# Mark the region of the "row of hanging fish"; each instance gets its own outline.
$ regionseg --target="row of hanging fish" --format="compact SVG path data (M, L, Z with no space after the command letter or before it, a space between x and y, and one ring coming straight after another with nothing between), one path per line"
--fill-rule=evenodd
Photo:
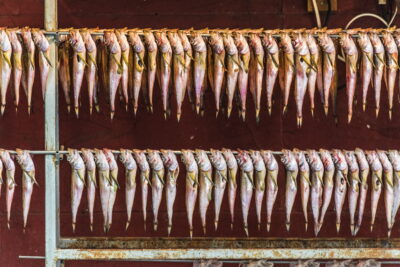
M286 171L285 200L285 222L287 231L290 230L292 208L299 190L304 215L305 231L308 227L308 206L310 202L314 225L314 234L318 235L331 202L334 202L336 217L336 228L339 233L341 222L341 215L346 196L349 204L351 234L356 235L361 226L366 203L366 198L370 183L371 205L371 215L370 228L372 232L380 197L383 190L388 233L390 235L400 203L400 154L397 150L381 151L364 151L358 148L354 151L329 150L282 150L281 161ZM204 234L206 233L206 213L213 199L215 213L214 226L217 231L221 206L226 188L227 190L232 228L234 221L234 210L237 190L239 186L244 229L248 236L248 216L254 193L258 227L260 231L262 219L261 210L265 194L267 231L270 230L273 210L278 191L278 176L279 166L273 152L266 150L234 151L227 149L206 151L198 149L181 151L181 158L186 170L186 185L185 202L190 235L193 236L193 216L197 200ZM141 184L143 217L146 226L148 190L150 185L152 197L153 225L156 232L158 224L158 212L164 191L167 205L168 223L168 235L171 231L174 203L177 189L176 184L180 169L176 153L170 150L131 150L121 149L119 153L121 161L125 167L125 194L127 213L126 229L130 223L136 188L136 174L138 169ZM93 210L97 185L96 172L97 166L104 222L104 230L108 231L112 222L112 211L118 187L118 166L112 150L93 150L86 149L78 150L70 149L67 158L72 167L71 201L73 230L75 229L76 217L85 184L87 188L91 229L93 224ZM240 172L240 180L236 177Z
M59 58L59 76L68 108L73 104L77 116L79 113L81 88L85 73L87 78L90 113L94 107L98 110L98 94L102 88L110 105L111 119L114 115L117 92L127 111L130 105L136 115L139 104L139 96L142 91L144 105L148 111L153 112L153 93L156 79L161 91L163 111L166 119L171 113L171 95L175 96L177 119L180 120L182 113L182 104L186 94L197 114L204 112L204 93L210 87L214 95L216 115L223 111L229 118L235 102L242 120L246 117L246 100L249 90L252 95L257 122L262 107L261 96L266 93L268 114L272 112L274 87L277 79L282 92L283 114L287 111L290 95L294 93L298 127L302 124L304 99L308 90L312 116L314 112L316 88L327 115L331 98L333 112L336 117L337 75L337 52L340 46L344 52L346 69L346 89L348 101L348 122L351 121L357 88L357 78L360 73L363 109L366 109L367 94L370 87L374 88L376 116L379 115L382 78L388 91L389 115L391 119L398 62L398 46L400 46L400 31L393 29L354 29L345 31L340 29L256 30L175 30L171 29L153 30L126 29L110 30L86 29L69 29L70 35L60 35ZM339 35L339 43L332 39L331 34ZM73 93L73 102L71 98L71 89Z

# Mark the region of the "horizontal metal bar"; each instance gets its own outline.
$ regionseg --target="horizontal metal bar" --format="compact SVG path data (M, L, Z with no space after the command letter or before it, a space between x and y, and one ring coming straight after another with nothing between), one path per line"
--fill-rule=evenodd
M40 260L45 259L45 256L29 256L19 255L19 259L42 259Z

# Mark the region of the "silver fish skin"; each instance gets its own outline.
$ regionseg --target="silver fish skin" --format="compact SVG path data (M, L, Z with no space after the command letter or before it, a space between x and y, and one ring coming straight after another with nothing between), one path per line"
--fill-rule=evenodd
M393 169L393 184L394 200L392 214L391 218L392 224L392 229L395 222L396 215L398 211L400 204L400 155L399 151L395 150L389 150L388 153L388 157L392 165Z
M318 154L317 150L308 150L306 156L307 162L309 163L311 170L311 201L312 211L314 219L314 233L317 237L320 227L319 221L321 207L322 205L324 180L324 165L322 160Z
M153 112L153 92L157 69L157 58L158 48L153 33L149 31L144 31L144 40L147 57L146 62L147 69L146 70L146 77L145 81L147 82L143 89L146 89L145 96L146 101L147 99L148 108L151 113Z
M12 48L12 67L13 65L12 72L12 76L14 95L14 104L17 112L19 102L20 89L22 74L22 50L23 50L21 41L18 38L16 30L10 29L9 29L5 32L7 32Z
M315 92L316 86L320 94L323 98L323 89L322 68L322 64L321 51L318 44L316 39L313 35L313 31L306 31L303 35L308 47L310 55L310 64L311 68L309 68L308 81L308 89L310 100L311 111L311 115L314 116L314 110L315 104L314 100L315 96Z
M378 118L380 107L380 101L382 82L383 75L385 71L385 49L382 42L380 38L376 32L370 32L369 35L370 40L373 47L373 59L374 65L373 63L374 68L373 73L373 84L375 99L375 114Z
M261 228L261 210L265 191L266 185L266 184L265 180L267 171L266 168L264 161L261 155L260 151L250 150L250 156L252 160L254 168L255 178L255 195L256 211L258 223L258 230L262 229Z
M31 198L33 191L33 184L39 185L38 184L35 178L35 168L34 163L31 156L27 150L16 149L17 154L16 159L22 170L22 189L23 193L22 197L23 213L23 221L24 233L26 228L30 205Z
M326 212L330 204L332 196L334 184L333 177L334 177L335 169L334 163L331 155L330 151L324 149L320 149L319 151L320 153L320 157L322 161L324 167L324 171L323 184L324 185L323 192L323 201L320 213L319 226L318 232L319 232L323 224Z
M272 31L265 31L262 40L263 45L266 52L266 69L265 78L267 98L268 114L271 115L272 111L272 98L276 80L278 76L279 66L280 62L279 61L279 47L275 39L272 35Z
M272 152L268 150L261 150L260 152L266 166L267 170L267 176L266 187L267 195L266 199L267 221L267 230L269 233L272 219L272 213L273 209L276 199L278 191L278 184L277 180L279 169L278 163L274 156Z
M11 77L12 69L11 56L12 58L12 46L8 36L5 30L6 29L0 29L0 49L2 54L1 63L1 80L0 84L1 106L0 111L2 116L4 114L6 102L6 95L8 88L9 82Z
M144 151L136 149L135 148L132 152L135 160L139 168L140 172L140 176L142 195L142 210L143 212L144 228L146 232L147 207L148 195L148 188L149 184L151 187L150 174L150 167L148 162Z
M226 85L227 107L227 117L229 118L232 110L233 100L236 90L239 72L239 53L232 36L229 32L223 35L223 41L226 53Z
M136 189L136 183L137 165L134 159L131 151L126 149L120 149L120 154L119 158L125 168L125 197L127 216L127 220L125 230L127 230L129 226L131 221L131 217L132 209L134 204Z
M83 191L85 184L85 165L83 160L79 153L79 151L75 149L68 149L67 160L71 166L71 199L72 221L72 226L73 232L75 232L76 222L76 217L80 204Z
M386 152L381 150L377 150L378 157L381 162L383 168L384 188L384 194L385 210L388 229L388 237L390 238L392 227L392 215L394 200L394 193L393 172L393 168L391 163L389 159L386 154Z
M192 61L194 60L193 55L193 51L188 35L189 31L185 31L179 30L178 33L180 39L183 47L184 54L183 87L183 99L185 98L186 90L188 93L190 103L194 104L194 87Z
M373 64L373 54L374 52L372 44L369 37L368 33L360 31L358 34L359 34L359 38L357 38L357 41L361 50L362 55L361 56L361 62L362 84L362 95L363 111L365 111L367 102L367 94L371 80L372 80Z
M81 30L81 34L85 44L86 52L86 59L87 65L85 71L87 83L88 90L89 104L89 108L90 114L92 114L93 106L95 106L96 110L99 111L99 105L97 99L97 88L98 84L97 69L97 64L96 60L97 56L97 47L95 42L91 34L88 30Z
M90 222L90 230L93 231L93 221L94 207L96 192L97 183L96 176L96 164L94 159L93 152L89 149L82 148L81 150L82 154L82 158L85 164L86 171L86 175L87 179L86 180L87 194L88 206Z
M111 227L112 223L112 219L113 207L115 202L117 189L119 188L118 177L118 167L115 156L114 155L111 150L107 149L103 149L104 154L109 165L110 183L110 194L108 202L108 231Z
M356 155L360 173L361 184L360 185L360 193L358 209L358 216L354 232L354 235L356 235L360 229L363 217L368 189L368 178L370 170L368 162L366 157L364 151L359 148L355 148L355 155Z
M212 198L212 189L214 184L212 178L212 165L205 151L204 150L196 149L195 152L195 157L199 170L199 205L201 221L203 229L203 234L207 233L206 232L206 216L209 204Z
M9 230L10 228L10 220L12 203L15 189L16 185L15 180L15 164L11 157L9 152L6 150L0 149L0 158L5 170L6 170L6 196L7 218L7 225Z
M305 152L297 149L293 149L293 153L296 159L298 167L300 182L300 190L302 206L303 213L305 221L305 230L307 233L308 225L308 214L307 209L309 200L310 192L311 181L310 180L310 168L308 162L307 163Z
M172 228L173 208L175 200L177 188L177 180L180 171L178 161L176 156L174 152L170 150L161 150L162 160L167 171L166 176L166 201L167 205L168 223L168 236L169 236Z
M254 175L253 177L254 167L251 158L247 151L239 150L236 156L237 161L240 169L241 179L241 185L240 190L242 210L244 229L247 236L249 236L248 229L248 215L252 197L253 193L254 183Z
M233 229L234 217L234 212L236 196L237 186L237 180L238 164L235 157L233 153L230 149L223 148L222 151L224 157L227 165L228 173L228 195L229 207L231 218L231 229Z
M108 206L112 189L110 177L110 168L106 157L103 151L95 148L94 154L95 153L94 157L96 164L99 176L100 197L101 201L102 210L103 216L103 224L104 232L107 233L110 229L108 217Z
M377 208L382 189L383 180L382 179L383 167L376 152L377 151L365 151L368 163L369 163L371 172L371 212L370 231L372 232L373 230L375 219Z
M33 41L37 47L39 52L38 57L40 73L43 99L45 98L45 94L46 92L48 75L51 67L50 62L49 55L50 57L50 52L49 48L50 48L49 42L45 36L44 31L37 29L32 29L32 37Z
M125 103L125 108L127 112L128 108L129 99L128 94L128 81L129 77L128 70L128 63L129 59L130 47L127 37L127 31L124 29L119 29L114 31L119 45L121 50L121 58L120 62L121 70L120 69L121 75L121 85L120 89L122 92L122 97Z
M392 34L391 30L385 30L381 32L382 36L382 39L386 54L386 70L385 68L386 74L385 81L388 92L389 114L390 121L392 117L392 112L394 97L394 90L397 73L399 67L398 62L398 49Z
M218 226L220 211L225 190L228 179L228 171L227 164L223 155L221 151L213 149L209 149L211 153L209 157L212 164L214 168L214 202L215 218L214 222L215 226L215 230L217 230Z
M293 77L295 73L294 49L289 35L287 32L283 32L281 35L280 45L282 49L283 57L283 62L282 60L283 67L279 69L285 73L282 74L283 78L283 84L281 85L281 89L283 93L283 114L287 113L286 112L290 94L291 84L292 86Z
M339 149L334 149L332 152L332 157L336 167L335 182L334 197L335 201L336 223L336 229L338 233L340 231L341 219L341 214L343 207L347 190L347 186L348 180L347 182L348 172L348 165L344 154Z
M249 43L251 50L250 64L249 75L249 83L250 91L253 97L254 104L256 113L256 121L259 122L259 114L261 107L260 105L261 103L262 86L264 73L264 51L261 40L258 34L253 33L249 35Z
M188 221L190 233L190 239L193 235L193 215L196 203L198 191L199 182L198 178L199 174L198 166L193 154L193 150L182 150L182 162L184 163L186 170L186 184L185 201Z
M359 194L359 185L361 181L360 179L358 162L355 153L352 151L344 151L345 158L348 165L348 179L349 183L348 196L349 207L350 219L350 229L353 236L355 235L355 216Z
M212 80L209 82L213 85L211 87L214 93L216 113L216 117L218 117L220 106L221 105L220 101L222 92L221 92L225 76L224 71L225 73L225 55L226 53L224 47L222 36L216 32L212 32L209 39L209 43L212 49L212 60L210 68L212 68Z
M159 151L155 150L147 149L147 155L149 164L152 170L151 186L152 188L152 199L153 219L153 223L154 231L157 231L158 225L158 213L160 205L162 198L163 189L165 184L165 176L164 178L165 171L164 167Z
M35 45L32 38L31 30L27 27L21 28L21 35L23 43L23 54L22 58L24 61L22 70L22 74L21 83L27 98L28 112L30 116L31 110L32 92L35 75Z
M286 174L285 198L286 219L285 222L286 226L286 230L289 231L290 229L290 219L291 213L296 196L298 187L297 186L297 177L299 172L299 168L294 154L292 151L284 149L282 152L281 162L282 162L285 168Z

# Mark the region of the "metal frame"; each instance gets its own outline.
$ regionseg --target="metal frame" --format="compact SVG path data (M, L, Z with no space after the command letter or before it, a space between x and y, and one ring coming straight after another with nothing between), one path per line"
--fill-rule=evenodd
M45 217L46 253L45 259L47 267L60 267L62 260L139 260L166 261L182 261L209 258L231 260L245 260L265 258L272 260L319 259L360 259L364 258L393 259L400 259L400 239L381 240L367 239L256 239L249 238L245 239L220 238L216 239L199 238L191 240L186 238L61 238L59 228L59 166L60 154L64 153L59 150L58 109L58 79L56 68L51 68L48 80L45 98L45 151L36 151L45 154L45 187L46 191L45 208L46 213ZM45 30L49 33L50 43L50 59L53 66L57 65L56 42L58 25L57 0L44 0L44 22Z

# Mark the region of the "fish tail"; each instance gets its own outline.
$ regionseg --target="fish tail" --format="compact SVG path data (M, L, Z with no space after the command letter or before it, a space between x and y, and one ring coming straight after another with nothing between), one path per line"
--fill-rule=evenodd
M126 232L127 230L128 229L130 224L130 220L127 220L125 230Z

